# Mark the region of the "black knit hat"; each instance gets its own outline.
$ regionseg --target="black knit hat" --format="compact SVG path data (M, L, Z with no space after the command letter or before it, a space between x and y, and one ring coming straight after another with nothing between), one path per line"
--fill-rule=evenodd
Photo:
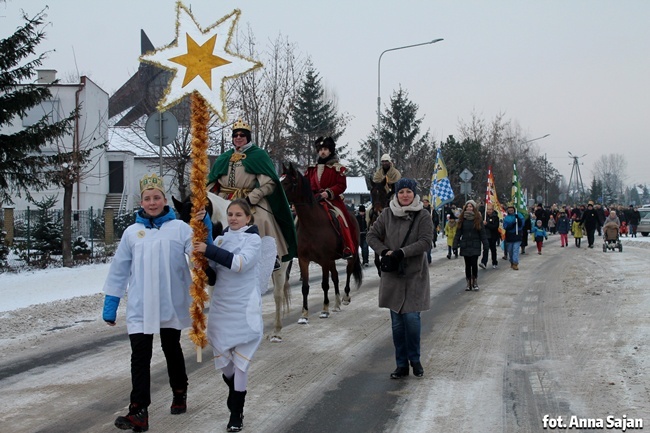
M329 150L332 155L336 153L336 149L335 148L336 146L334 141L331 137L327 136L329 137L318 137L315 141L314 146L317 152L320 148L324 147L329 149Z

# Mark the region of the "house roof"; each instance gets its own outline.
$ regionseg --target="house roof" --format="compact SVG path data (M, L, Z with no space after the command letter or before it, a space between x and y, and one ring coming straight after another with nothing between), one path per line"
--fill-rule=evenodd
M364 177L346 177L347 187L345 193L350 194L368 194L370 193L368 188Z

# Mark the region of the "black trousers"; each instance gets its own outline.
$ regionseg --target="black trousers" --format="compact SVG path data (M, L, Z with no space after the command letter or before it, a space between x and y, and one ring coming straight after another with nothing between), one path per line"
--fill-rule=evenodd
M477 278L478 270L478 260L479 256L477 255L475 256L464 256L465 268L465 274L467 279Z
M132 389L130 397L130 402L141 407L147 407L151 404L150 387L150 368L153 346L153 334L129 334L132 349L131 360L131 371ZM184 357L180 343L181 330L169 328L161 328L160 335L162 349L166 359L170 387L174 390L186 390L188 385Z
M488 237L489 252L491 252L492 264L494 265L498 265L497 254L497 239L490 237L489 239ZM488 249L483 249L481 262L485 265L488 261Z
M593 229L586 229L587 233L588 245L590 246L594 246L595 234L596 229L595 228Z
M363 264L367 264L369 259L369 247L367 243L366 237L366 233L362 233L361 235L360 233L360 246L362 253L362 262Z

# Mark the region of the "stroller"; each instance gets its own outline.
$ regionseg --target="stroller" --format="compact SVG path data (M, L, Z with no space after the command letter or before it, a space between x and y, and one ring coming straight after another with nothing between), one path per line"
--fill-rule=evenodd
M604 235L603 237L604 241L603 246L603 252L607 252L607 250L612 250L618 249L619 252L622 252L622 244L619 238L619 227L614 223L607 223L603 228Z

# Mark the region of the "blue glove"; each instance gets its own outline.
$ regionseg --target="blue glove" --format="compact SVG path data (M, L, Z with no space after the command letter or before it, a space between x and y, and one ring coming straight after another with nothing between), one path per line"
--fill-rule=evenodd
M119 306L120 298L115 296L110 295L106 295L105 298L102 317L103 317L103 320L110 324L116 324L116 318L118 306Z

